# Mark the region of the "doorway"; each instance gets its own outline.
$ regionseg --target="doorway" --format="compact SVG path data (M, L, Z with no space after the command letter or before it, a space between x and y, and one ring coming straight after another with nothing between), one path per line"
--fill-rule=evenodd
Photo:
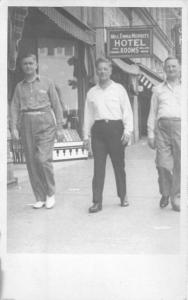
M142 92L139 93L138 99L138 103L139 121L139 136L140 138L148 136L147 135L147 122L149 114L150 109L151 97L152 94L151 91L145 88L144 88Z

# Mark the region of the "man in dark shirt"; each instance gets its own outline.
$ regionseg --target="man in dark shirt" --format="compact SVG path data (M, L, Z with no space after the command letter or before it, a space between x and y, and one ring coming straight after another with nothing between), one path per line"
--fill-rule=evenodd
M36 56L32 54L27 54L21 58L21 65L24 75L24 80L17 84L13 97L11 108L11 131L13 139L18 140L19 138L18 125L18 120L20 120L20 127L21 139L23 144L27 167L31 184L36 199L36 203L32 206L35 208L40 208L44 206L47 208L52 208L55 203L55 184L53 171L52 158L53 148L55 137L60 141L62 141L64 136L62 127L63 117L62 111L59 99L53 82L47 78L39 76L36 71L37 69L37 65Z

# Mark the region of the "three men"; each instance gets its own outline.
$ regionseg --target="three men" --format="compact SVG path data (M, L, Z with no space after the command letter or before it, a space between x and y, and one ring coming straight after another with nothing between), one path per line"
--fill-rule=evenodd
M97 85L91 88L87 94L85 109L84 134L85 144L88 145L91 136L91 145L94 158L94 174L92 183L93 201L93 205L89 208L89 212L92 213L99 212L102 208L102 197L105 175L106 160L108 153L110 156L115 174L118 198L120 198L121 206L128 206L129 204L126 195L126 180L124 156L125 148L130 138L133 128L133 119L132 112L128 96L126 91L122 85L111 80L110 78L112 71L111 63L108 59L100 58L96 62L96 69L99 81Z
M54 85L49 79L36 75L37 65L35 54L28 54L22 58L21 64L24 75L24 80L17 84L15 91L11 108L12 122L12 135L14 139L19 139L17 123L21 113L21 137L24 149L31 185L37 201L32 207L36 208L44 207L51 208L55 205L55 185L52 162L52 152L56 133L59 140L63 140L63 132L62 127L63 117L60 102ZM84 134L85 145L88 145L91 137L91 143L94 160L94 174L92 184L93 204L89 209L90 214L102 210L102 198L105 176L106 158L109 153L114 169L118 196L123 207L129 205L126 195L126 178L124 157L125 147L128 143L133 129L133 119L131 107L127 93L123 86L110 79L112 71L111 62L103 57L96 61L96 68L99 81L97 85L90 89L87 95L85 107ZM165 60L164 67L166 79L163 83L156 87L152 97L150 112L148 120L148 142L151 148L157 148L156 162L159 178L159 186L162 197L160 201L160 207L164 209L168 204L170 198L173 210L180 211L180 192L181 148L181 113L180 104L181 100L180 65L176 58L170 57Z
M164 63L164 70L166 74L166 80L161 84L155 88L151 101L151 106L148 121L148 141L149 145L152 149L156 149L156 165L158 172L158 179L160 192L162 196L160 203L160 207L164 209L169 203L170 198L172 207L175 211L180 211L180 184L181 162L181 94L180 71L180 66L178 60L173 57L168 57Z
M37 74L37 65L36 56L32 54L27 54L21 58L21 65L24 75L24 80L18 83L15 90L11 107L11 130L13 139L19 140L18 124L18 120L20 120L20 125L21 139L23 144L25 157L31 185L37 202L32 206L35 208L40 208L44 206L47 208L52 208L55 203L55 183L53 171L52 158L53 148L56 135L59 141L63 140L63 134L62 123L63 117L60 102L54 85L52 81Z

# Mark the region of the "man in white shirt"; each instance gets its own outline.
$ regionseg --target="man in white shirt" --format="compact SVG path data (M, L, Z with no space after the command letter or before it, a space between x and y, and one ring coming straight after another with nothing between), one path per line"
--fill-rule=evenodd
M169 199L171 199L172 208L176 211L180 211L180 187L181 153L181 94L180 71L180 66L178 60L173 57L168 57L164 63L164 70L166 74L166 80L161 84L155 88L151 101L150 113L148 120L148 144L153 149L157 148L156 155L156 165L158 172L158 179L160 192L162 196L160 203L160 207L163 208L169 204Z
M85 144L88 146L91 137L91 144L94 160L94 174L92 183L93 199L93 205L89 208L89 212L92 213L99 212L102 208L102 198L105 176L106 158L109 153L114 170L116 180L117 192L121 202L121 206L125 207L129 205L126 195L126 180L124 156L125 146L127 145L133 130L133 118L132 111L128 96L126 91L122 85L111 80L110 78L112 71L111 62L105 58L99 58L96 62L97 75L99 80L97 85L91 88L87 94L85 106L84 133Z

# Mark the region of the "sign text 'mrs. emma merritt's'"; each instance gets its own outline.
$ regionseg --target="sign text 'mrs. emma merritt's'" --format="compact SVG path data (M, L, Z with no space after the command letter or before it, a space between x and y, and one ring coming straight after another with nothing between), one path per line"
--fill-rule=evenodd
M113 29L109 28L107 33L107 43L108 55L112 57L147 57L151 55L152 53L152 28L130 27L132 28L127 28Z

